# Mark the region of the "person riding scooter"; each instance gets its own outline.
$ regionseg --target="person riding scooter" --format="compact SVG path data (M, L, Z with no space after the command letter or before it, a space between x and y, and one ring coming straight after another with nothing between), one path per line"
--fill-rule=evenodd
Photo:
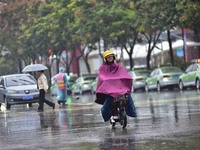
M135 117L137 116L136 111L132 98L130 94L132 86L132 78L128 72L120 65L116 63L115 62L115 58L116 60L114 53L110 50L108 50L103 53L104 62L100 67L98 73L98 79L96 91L96 98L95 102L102 105L101 112L103 118L105 122L113 118L111 118L114 114L116 110L115 106L113 104L113 99L119 97L123 95L128 94L128 100L126 104L126 114L131 117Z

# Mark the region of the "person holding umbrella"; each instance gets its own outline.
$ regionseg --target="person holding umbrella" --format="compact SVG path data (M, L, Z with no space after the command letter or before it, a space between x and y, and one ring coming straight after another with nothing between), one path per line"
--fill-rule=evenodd
M45 99L45 95L48 91L49 86L48 85L47 79L43 72L45 71L42 70L38 70L40 71L36 71L36 75L37 81L39 92L39 103L38 112L43 112L44 110L43 111L44 107L44 103L45 103L54 109L55 109L55 103L53 103Z
M48 91L49 86L48 85L47 79L43 72L48 69L45 65L41 64L30 64L32 65L28 65L21 71L25 73L36 72L37 85L39 90L39 103L38 112L43 112L44 110L43 111L44 103L45 103L54 109L55 109L55 103L53 103L45 99L45 95Z

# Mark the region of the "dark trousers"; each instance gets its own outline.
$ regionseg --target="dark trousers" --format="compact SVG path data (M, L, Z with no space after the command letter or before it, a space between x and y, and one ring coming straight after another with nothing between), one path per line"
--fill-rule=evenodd
M45 99L45 93L44 89L40 89L39 92L39 105L38 110L43 110L44 105L43 107L44 103L45 103L51 107L55 106L53 105L55 104Z
M101 109L101 113L103 118L105 122L108 121L113 114L114 113L116 112L116 106L112 106L113 102L113 97L109 96L108 96L105 101ZM127 102L125 108L126 106L126 114L130 117L137 117L136 109L132 98L130 94L129 94Z

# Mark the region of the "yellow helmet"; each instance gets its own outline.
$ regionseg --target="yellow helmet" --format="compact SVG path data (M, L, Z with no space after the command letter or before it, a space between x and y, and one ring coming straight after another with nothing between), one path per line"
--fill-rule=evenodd
M109 55L113 55L114 57L114 53L110 50L106 50L103 54L104 61L105 61L107 56Z

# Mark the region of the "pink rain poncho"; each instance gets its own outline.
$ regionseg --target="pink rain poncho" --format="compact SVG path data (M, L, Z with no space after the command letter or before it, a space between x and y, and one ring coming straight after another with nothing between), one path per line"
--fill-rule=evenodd
M109 64L104 63L99 69L98 76L98 81L96 91L96 98L95 102L99 104L103 104L107 96L109 95L115 98L116 98L124 94L130 94L132 86L132 78L130 75L123 67L116 63Z

